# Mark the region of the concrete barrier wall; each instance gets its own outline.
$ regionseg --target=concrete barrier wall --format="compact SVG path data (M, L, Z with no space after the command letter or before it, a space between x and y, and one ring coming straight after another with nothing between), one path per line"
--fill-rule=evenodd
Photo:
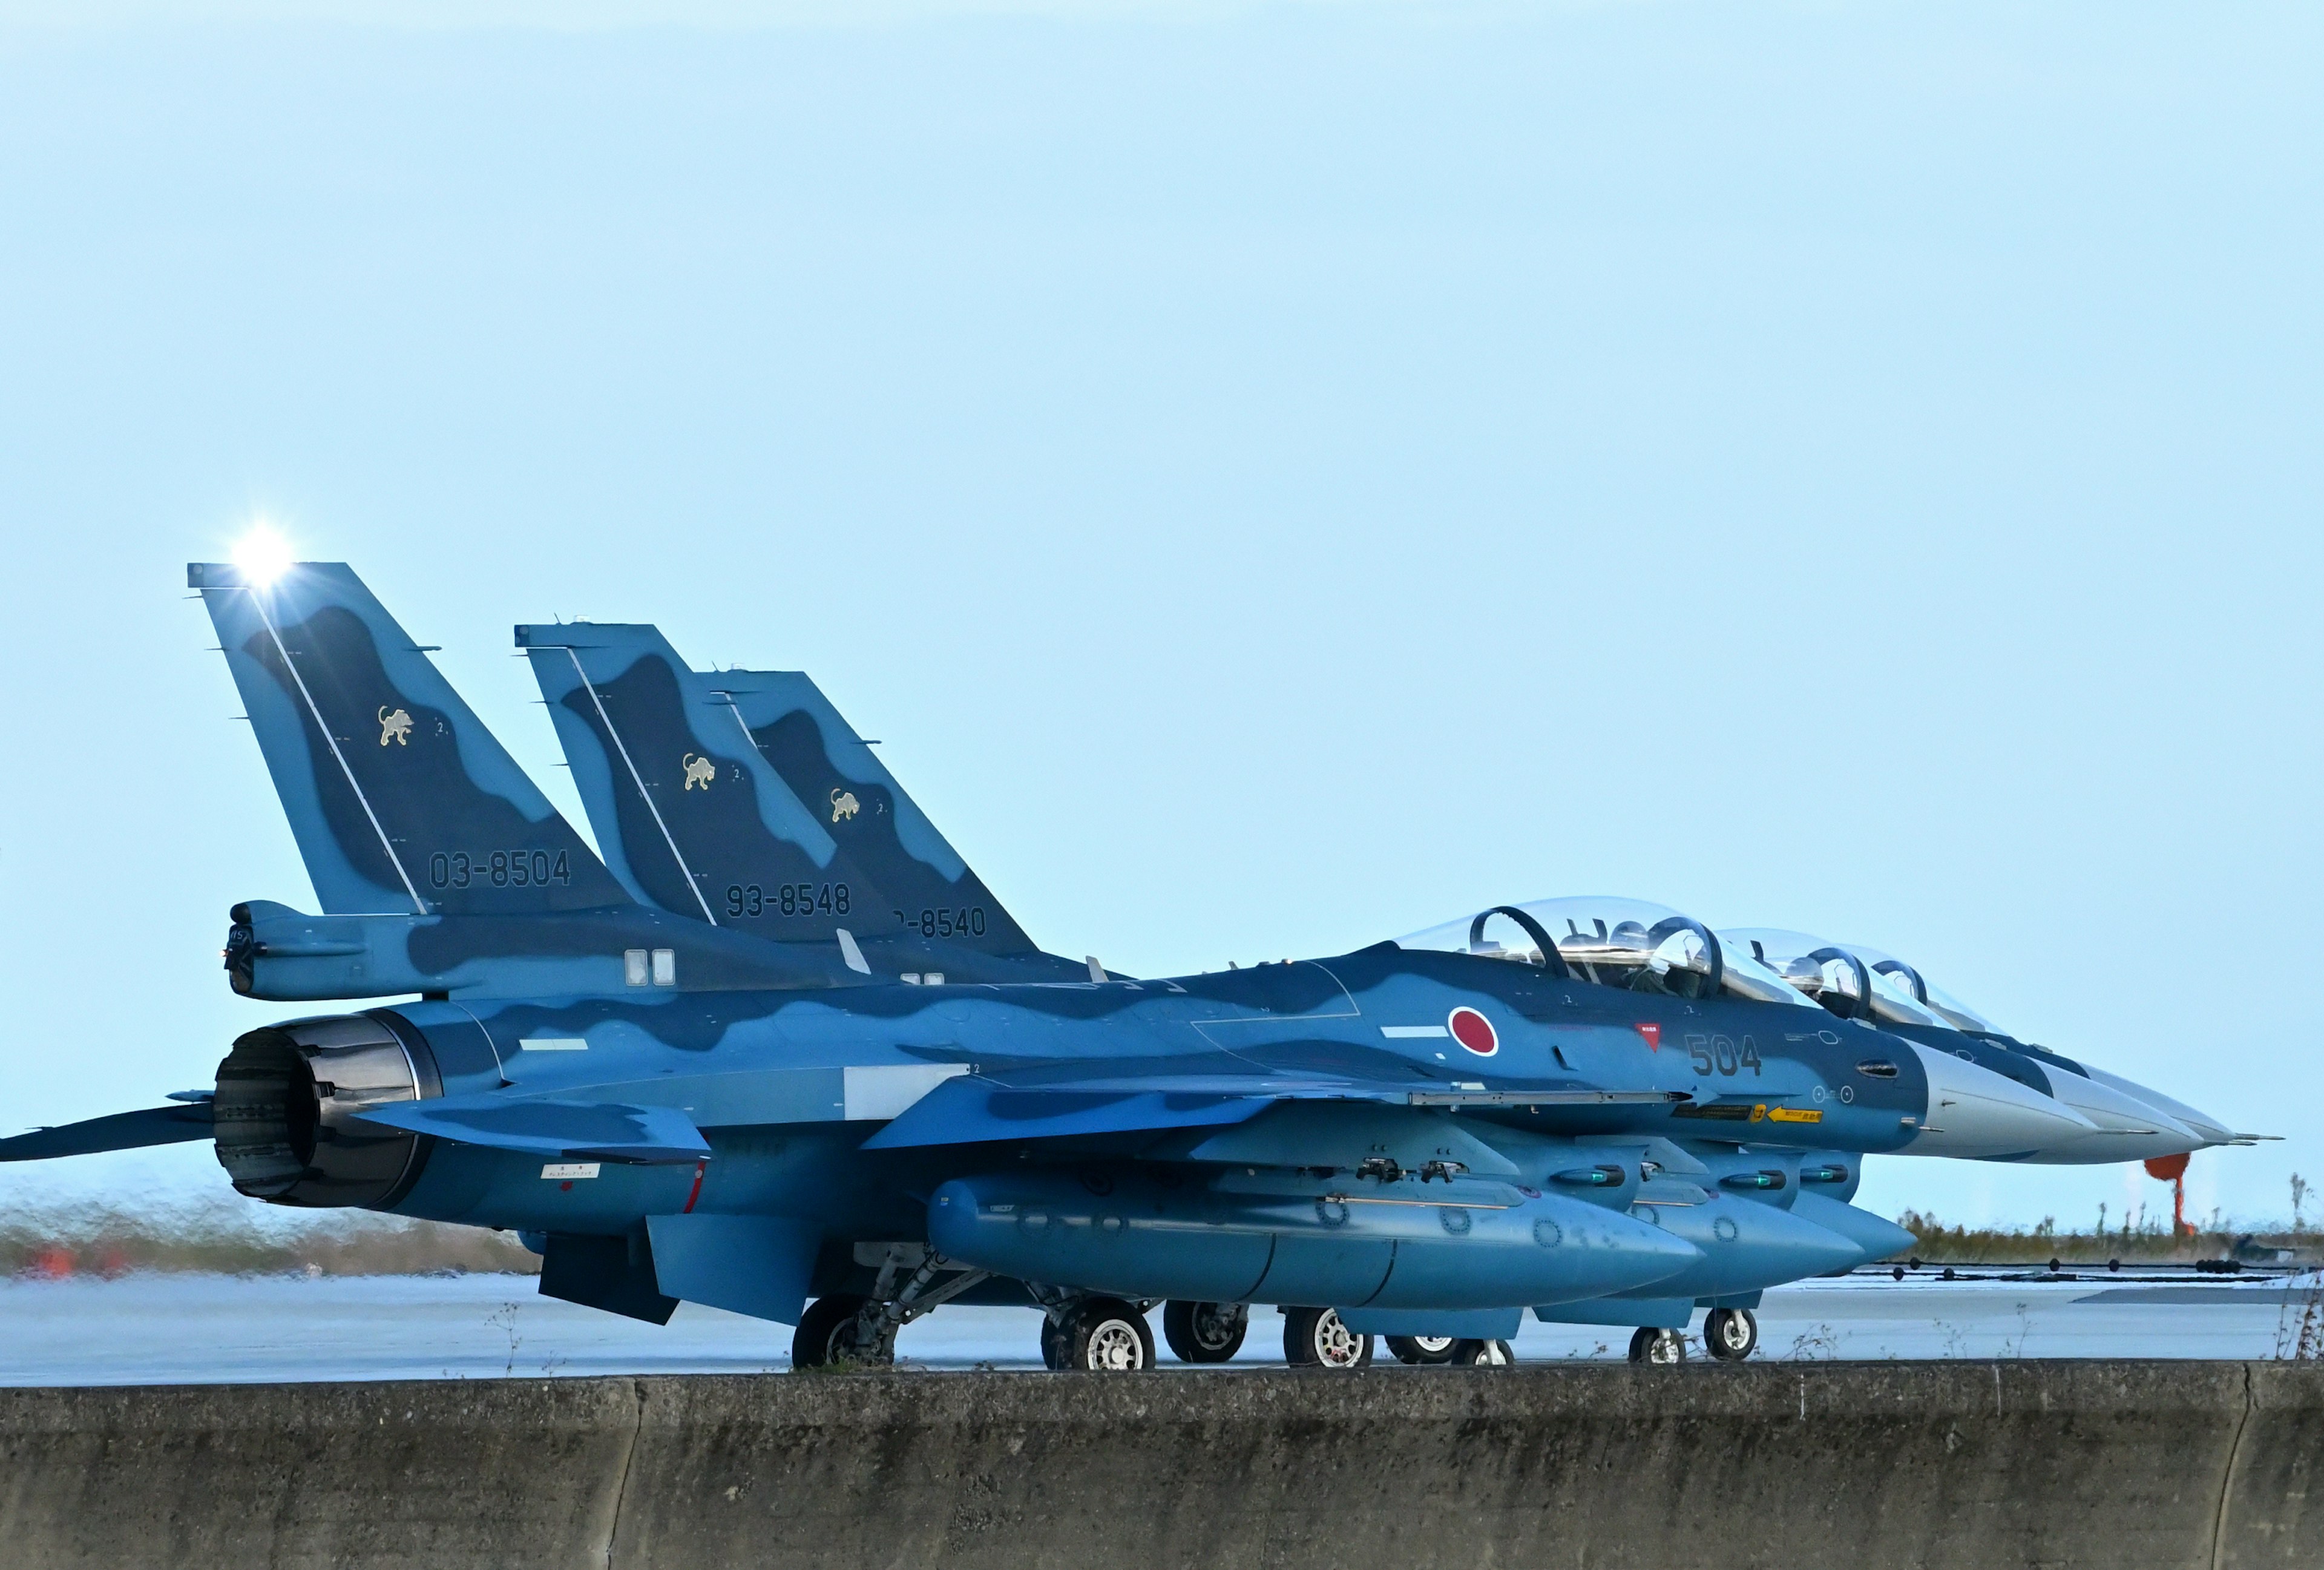
M1931 1565L2238 1566L2324 1564L2324 1500L2311 1505L2324 1443L2324 1368L2309 1364L2015 1362L1962 1363L1211 1373L810 1375L0 1391L0 1566L377 1565L1052 1567L1238 1565L1258 1570L1499 1566L1881 1567Z

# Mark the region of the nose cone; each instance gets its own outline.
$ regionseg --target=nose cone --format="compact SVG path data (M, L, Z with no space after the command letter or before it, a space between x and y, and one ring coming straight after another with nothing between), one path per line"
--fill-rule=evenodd
M1545 1196L1512 1214L1519 1218L1535 1217L1534 1239L1555 1256L1556 1278L1553 1287L1534 1300L1546 1306L1637 1290L1680 1277L1700 1264L1703 1254L1687 1238L1618 1211L1554 1196Z
M2090 1078L2098 1084L2125 1094L2160 1111L2192 1133L2204 1146L2231 1143L2236 1137L2226 1124L2190 1106L2116 1075L2091 1067Z
M2044 1067L2055 1097L2090 1122L2097 1131L2087 1138L2044 1150L2033 1159L2046 1164L2093 1164L2138 1160L2189 1152L2203 1148L2209 1141L2154 1104L2114 1087L2055 1067Z
M1802 1193L1794 1200L1793 1214L1846 1239L1858 1252L1851 1266L1894 1257L1914 1247L1918 1241L1912 1233L1868 1212L1821 1195Z
M1640 1206L1658 1213L1663 1228L1695 1245L1701 1262L1652 1287L1654 1296L1727 1296L1847 1269L1861 1261L1861 1251L1848 1238L1789 1212L1752 1201L1717 1196L1705 1204L1687 1206Z
M1951 1054L1913 1044L1929 1083L1923 1132L1905 1146L1901 1154L1972 1158L2024 1156L2082 1140L2096 1131L2095 1124L2070 1106Z

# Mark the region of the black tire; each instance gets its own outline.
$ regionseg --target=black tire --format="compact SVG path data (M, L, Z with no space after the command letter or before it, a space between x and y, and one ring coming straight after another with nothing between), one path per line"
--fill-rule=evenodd
M1468 1344L1458 1338L1391 1335L1383 1338L1387 1350L1401 1363L1416 1366L1432 1366L1451 1364L1460 1361L1460 1353Z
M1755 1316L1749 1310L1720 1308L1711 1310L1706 1317L1702 1338L1713 1359L1727 1362L1740 1362L1749 1358L1758 1344L1758 1333Z
M842 1362L867 1363L887 1361L869 1354L856 1344L854 1332L857 1316L868 1299L856 1294L835 1294L816 1299L804 1313L795 1331L792 1351L792 1367L825 1367Z
M1628 1356L1631 1362L1637 1364L1674 1365L1685 1362L1687 1355L1683 1333L1676 1330L1643 1326L1636 1332L1630 1343Z
M1247 1334L1249 1316L1246 1305L1169 1300L1164 1311L1164 1334L1171 1352L1182 1362L1199 1364L1215 1364L1229 1362L1241 1347Z
M1062 1371L1069 1367L1069 1331L1067 1319L1054 1314L1045 1314L1040 1331L1040 1346L1044 1366L1049 1370Z
M1107 1298L1085 1298L1076 1308L1069 1323L1065 1339L1065 1366L1076 1371L1133 1372L1152 1371L1157 1361L1157 1344L1145 1316L1131 1303Z
M1286 1362L1294 1367L1351 1370L1368 1366L1373 1359L1373 1336L1351 1332L1333 1308L1287 1307L1284 1309Z
M1514 1353L1508 1342L1496 1339L1466 1341L1461 1344L1461 1354L1456 1361L1462 1366L1501 1368L1515 1366Z

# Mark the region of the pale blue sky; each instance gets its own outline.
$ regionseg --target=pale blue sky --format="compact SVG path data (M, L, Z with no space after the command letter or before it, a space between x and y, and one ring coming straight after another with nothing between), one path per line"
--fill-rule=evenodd
M1037 938L1144 973L1343 949L1507 899L1603 891L1883 946L2021 1031L2292 1142L2196 1159L2197 1204L2277 1215L2294 1167L2319 1178L2317 632L2322 22L2308 5L1809 5L931 6L692 5L680 29L608 0L557 31L525 0L452 26L449 6L114 4L101 10L0 3L0 508L19 589L0 626L0 918L18 978L0 1053L0 1115L19 1126L114 1111L206 1079L233 1033L288 1011L232 1000L217 960L231 901L311 899L183 568L266 514L311 555L355 562L552 793L571 799L508 626L556 614L659 621L693 660L811 670ZM2032 1220L2165 1193L2125 1173L1887 1162L1867 1202ZM137 1168L224 1187L198 1147Z

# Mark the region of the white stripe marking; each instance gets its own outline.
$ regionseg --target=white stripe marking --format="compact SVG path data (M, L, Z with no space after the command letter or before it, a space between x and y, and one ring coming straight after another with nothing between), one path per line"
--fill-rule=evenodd
M1384 1037L1390 1039L1439 1039L1447 1037L1449 1032L1446 1027L1440 1025L1422 1026L1384 1026L1380 1028Z
M587 1044L585 1039L571 1038L536 1038L521 1039L519 1044L521 1050L537 1052L586 1051Z

